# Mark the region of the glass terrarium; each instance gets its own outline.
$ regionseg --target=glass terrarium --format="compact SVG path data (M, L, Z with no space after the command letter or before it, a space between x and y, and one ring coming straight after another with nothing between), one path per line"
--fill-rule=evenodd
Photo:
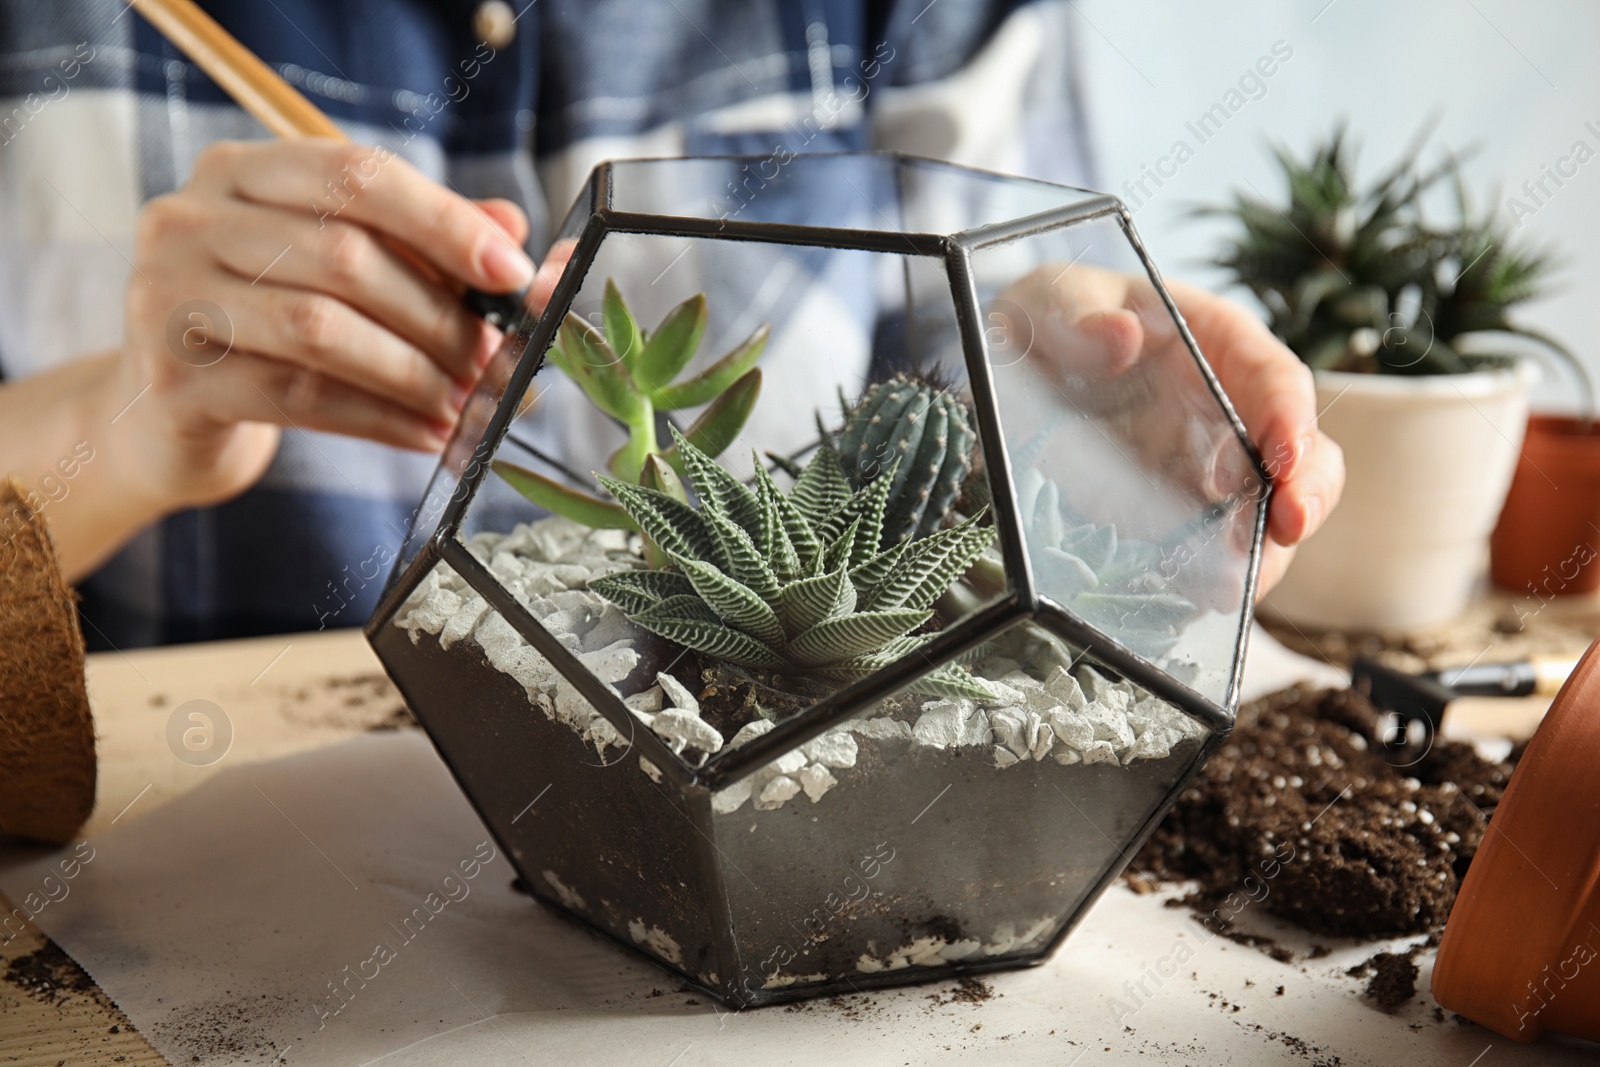
M1126 207L1112 196L892 154L619 161L597 167L558 236L544 276L560 275L547 308L523 323L484 376L422 505L368 635L382 660L530 891L730 1004L748 1005L1041 962L1085 914L1231 725L1270 486L1265 470L1137 240Z

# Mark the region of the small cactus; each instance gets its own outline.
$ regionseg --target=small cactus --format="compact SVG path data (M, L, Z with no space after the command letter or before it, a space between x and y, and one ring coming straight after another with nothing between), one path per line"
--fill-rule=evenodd
M971 455L976 438L967 406L947 388L935 382L901 375L873 385L848 412L836 447L842 464L858 489L884 472L893 470L893 483L889 489L882 533L885 549L908 539L925 537L943 524L972 467Z

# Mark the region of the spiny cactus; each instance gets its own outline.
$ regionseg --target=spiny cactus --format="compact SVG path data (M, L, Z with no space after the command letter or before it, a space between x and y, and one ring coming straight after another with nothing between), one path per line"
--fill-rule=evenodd
M710 456L717 456L735 439L749 417L761 390L761 372L754 367L766 344L769 330L765 324L705 370L683 381L675 380L696 354L708 319L704 294L697 294L671 310L653 331L642 331L613 281L607 279L602 302L603 333L575 314L568 313L548 353L548 359L576 382L598 408L627 427L630 441L611 456L607 464L614 477L638 484L655 455L681 473L684 465L677 447L660 447L655 412L708 405L683 435ZM496 460L494 470L532 502L552 512L596 528L635 528L632 520L621 507L507 461Z
M939 384L902 375L870 386L858 403L847 408L846 422L836 445L841 463L856 487L864 486L895 468L888 494L882 533L885 548L908 539L927 536L942 524L972 467L971 454L976 438L965 403Z
M981 515L921 539L905 540L886 550L878 548L893 471L854 491L832 447L821 446L786 495L757 461L755 488L745 485L684 437L673 434L701 506L697 510L669 493L603 477L602 481L655 546L671 560L671 569L624 572L595 580L588 587L618 605L641 627L702 653L742 667L814 677L846 685L913 653L935 635L913 632L933 618L932 605L968 568L993 540L993 527L980 525ZM920 694L988 699L992 690L961 666L951 664L931 672L910 688Z

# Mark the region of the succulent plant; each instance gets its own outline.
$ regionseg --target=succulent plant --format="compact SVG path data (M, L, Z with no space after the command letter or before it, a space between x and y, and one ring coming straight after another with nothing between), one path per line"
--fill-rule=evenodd
M979 514L958 525L880 550L881 531L894 469L855 490L832 447L821 445L786 495L758 461L753 489L676 431L675 442L701 506L697 510L670 493L604 477L601 481L670 563L668 568L619 573L591 582L589 588L619 605L638 626L706 655L741 667L849 684L915 652L935 635L915 632L935 616L931 606L963 574L993 540L994 532ZM917 681L910 689L922 694L983 699L993 696L989 686L959 665L946 664Z
M717 456L735 439L749 417L761 390L761 371L755 367L770 333L765 324L711 365L689 379L677 380L700 346L708 317L704 294L695 295L672 309L652 332L641 329L614 282L608 278L602 301L603 333L574 313L567 313L546 358L577 383L596 407L626 427L630 440L609 458L607 466L615 478L637 484L645 474L654 455L681 474L684 464L678 446L661 447L656 413L707 405L683 436L708 455ZM532 503L595 528L634 528L633 520L620 506L513 463L497 459L493 469Z
M976 437L966 405L938 382L901 375L872 385L855 405L848 406L844 426L835 443L839 459L857 489L895 468L886 503L881 544L888 548L908 538L926 537L943 523L972 468L971 454Z
M1049 427L1017 449L1013 458L1018 470L1018 503L1031 562L1040 591L1063 604L1134 651L1153 659L1165 654L1177 640L1183 627L1199 610L1193 602L1173 590L1172 560L1163 545L1119 536L1115 525L1093 523L1076 514L1053 482L1034 466L1053 430Z
M1519 334L1551 350L1581 378L1582 366L1555 340L1511 322L1506 309L1538 292L1551 264L1546 255L1516 245L1490 215L1475 217L1468 203L1455 157L1425 171L1416 165L1420 143L1367 189L1357 187L1352 158L1342 127L1302 162L1281 148L1274 150L1288 186L1288 201L1280 206L1254 196L1237 195L1231 205L1201 210L1236 220L1241 231L1226 244L1218 262L1263 302L1273 331L1312 368L1407 374L1458 373L1504 362L1504 357L1479 351L1470 336L1491 332ZM1420 207L1423 194L1448 177L1457 185L1456 223L1443 229L1426 224Z

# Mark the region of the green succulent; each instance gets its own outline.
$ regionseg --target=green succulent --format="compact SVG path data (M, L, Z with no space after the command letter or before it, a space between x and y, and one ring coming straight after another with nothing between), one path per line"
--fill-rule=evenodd
M892 465L898 465L887 501L882 534L885 548L910 538L926 537L942 525L973 467L971 457L976 437L966 404L936 382L901 376L871 385L857 404L848 406L844 426L835 443L840 460L855 486L864 486Z
M1191 600L1172 590L1172 562L1161 544L1119 536L1115 525L1093 523L1074 513L1055 483L1033 466L1051 433L1048 429L1017 450L1018 503L1031 562L1040 591L1106 632L1134 651L1154 660L1167 652L1199 609Z
M627 428L630 440L609 458L607 466L615 478L636 484L645 476L653 455L681 474L684 462L678 446L661 447L656 413L707 405L683 435L709 456L720 455L739 434L759 397L762 375L755 365L769 339L766 324L697 375L678 381L700 346L708 317L704 294L696 294L670 311L652 332L641 329L613 280L607 280L602 301L603 333L574 313L567 313L546 358L580 386L594 405ZM493 470L532 502L552 512L596 528L636 528L627 511L615 504L508 461L496 460Z
M992 543L994 532L980 514L958 525L881 550L880 539L894 468L856 490L831 446L821 445L786 495L757 461L754 487L745 485L689 440L674 431L675 443L701 506L697 510L670 493L609 478L600 480L669 562L668 568L617 573L591 582L588 588L620 606L638 626L704 654L741 667L849 684L915 652L935 635L915 632L934 617L933 605ZM919 680L910 689L920 694L985 699L994 696L988 686L961 666L947 663Z
M1519 334L1551 350L1581 377L1584 369L1560 343L1510 321L1507 310L1541 290L1551 265L1548 256L1517 245L1491 215L1476 217L1468 205L1457 158L1425 170L1416 165L1420 142L1368 188L1359 187L1344 130L1340 127L1303 162L1280 147L1274 150L1289 192L1282 205L1241 193L1227 206L1202 209L1201 213L1229 217L1239 226L1216 261L1264 304L1274 333L1312 368L1400 374L1458 373L1506 362L1504 357L1476 352L1471 335L1492 332ZM1424 222L1422 196L1447 178L1454 181L1457 193L1455 224L1440 229Z

